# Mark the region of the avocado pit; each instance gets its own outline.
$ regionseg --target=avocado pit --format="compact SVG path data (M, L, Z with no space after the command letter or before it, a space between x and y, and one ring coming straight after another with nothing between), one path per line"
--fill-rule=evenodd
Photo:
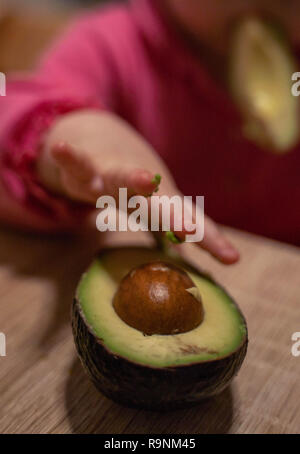
M204 316L204 311L200 295L197 288L192 280L186 272L180 268L172 264L161 261L154 261L137 267L127 274L120 283L113 299L113 306L118 316L128 325L148 335L158 334L163 335L172 335L191 331L202 323Z

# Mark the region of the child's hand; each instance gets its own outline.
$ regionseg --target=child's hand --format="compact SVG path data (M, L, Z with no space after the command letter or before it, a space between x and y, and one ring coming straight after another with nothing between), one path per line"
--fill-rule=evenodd
M119 188L127 188L129 196L135 194L147 196L153 193L157 186L154 173L141 168L127 167L124 162L124 166L117 162L115 166L107 168L99 158L100 154L91 155L83 149L79 149L67 143L61 143L51 147L51 154L57 165L62 192L71 199L88 203L95 205L96 200L101 194L110 195L117 197Z
M38 162L38 171L41 179L47 187L74 200L89 203L95 206L97 198L102 194L113 195L117 199L119 187L127 188L129 197L134 194L149 196L159 187L154 175L159 174L163 177L159 190L159 195L181 195L167 168L159 157L151 148L131 127L114 115L105 112L101 113L93 111L81 111L64 116L55 124L44 141L44 149ZM236 262L240 256L235 248L226 240L213 221L205 217L205 235L203 241L198 244L221 261L228 264ZM176 236L183 239L186 232L176 232Z

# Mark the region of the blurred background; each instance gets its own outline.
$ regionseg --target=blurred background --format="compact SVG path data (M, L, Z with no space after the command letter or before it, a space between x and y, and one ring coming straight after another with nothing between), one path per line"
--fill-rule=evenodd
M87 8L106 2L108 0L0 0L0 71L5 73L16 70L25 70L29 69L33 66L42 52L51 42L59 32L61 32L68 22L80 9Z

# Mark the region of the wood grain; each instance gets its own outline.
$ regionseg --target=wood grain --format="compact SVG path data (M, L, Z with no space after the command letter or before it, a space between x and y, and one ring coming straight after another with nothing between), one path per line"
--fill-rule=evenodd
M291 334L300 330L300 258L299 249L228 229L228 234L240 249L243 259L238 265L227 267L219 264L202 252L189 251L193 258L225 285L240 305L248 321L250 342L248 354L243 367L232 386L219 396L189 410L162 414L125 409L111 402L96 391L84 374L76 356L69 321L70 306L75 287L81 273L89 262L98 246L97 238L50 238L0 231L0 331L6 335L7 347L7 357L0 357L0 433L104 433L148 434L225 433L300 433L300 359L291 355ZM127 241L127 236L123 235L119 241Z

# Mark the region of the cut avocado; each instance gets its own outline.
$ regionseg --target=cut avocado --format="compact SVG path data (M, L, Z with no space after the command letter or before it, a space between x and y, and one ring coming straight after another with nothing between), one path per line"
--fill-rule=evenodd
M231 297L209 277L177 258L172 257L162 251L145 248L117 248L103 251L83 276L79 285L73 307L72 322L74 338L78 353L84 367L98 389L117 402L127 406L151 409L164 409L181 408L220 392L227 386L240 367L245 356L247 347L247 331L245 319ZM113 302L121 283L144 264L159 263L179 270L188 276L183 278L188 288L190 279L195 285L187 290L189 298L195 298L204 308L199 313L204 315L199 318L200 324L189 331L176 334L156 334L148 335L124 322L115 311ZM132 295L139 290L135 286Z
M253 17L240 21L233 34L230 64L230 86L232 94L244 117L244 132L247 137L261 146L272 150L278 153L284 153L296 145L299 139L299 129L300 121L298 99L291 94L291 78L296 69L295 61L289 48L278 28L271 24Z

